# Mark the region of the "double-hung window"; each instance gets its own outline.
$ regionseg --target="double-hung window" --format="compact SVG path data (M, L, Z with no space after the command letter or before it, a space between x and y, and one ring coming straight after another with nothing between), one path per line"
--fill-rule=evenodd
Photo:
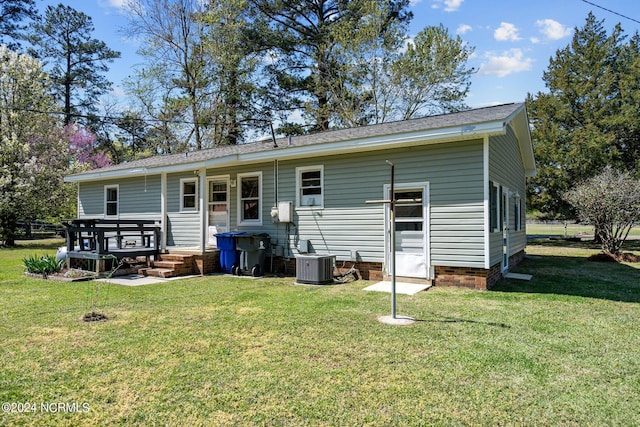
M322 208L324 205L324 171L323 166L296 167L297 195L297 207L318 207Z
M105 217L117 217L119 214L119 185L108 185L104 187L104 211Z
M489 192L490 214L490 230L493 232L498 232L502 231L501 211L502 197L502 187L497 183L490 181L489 184Z
M514 206L514 227L515 231L521 231L522 229L522 202L520 197L516 197L515 199Z
M262 225L262 172L253 173L238 174L238 183L239 187L238 196L238 222L242 225Z
M198 193L198 178L186 178L180 180L180 198L181 202L180 209L183 212L197 211L198 207L197 205Z

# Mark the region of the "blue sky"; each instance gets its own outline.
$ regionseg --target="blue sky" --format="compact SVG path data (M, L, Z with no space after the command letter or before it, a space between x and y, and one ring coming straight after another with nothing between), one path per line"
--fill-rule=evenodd
M458 34L476 50L468 65L475 67L478 71L473 77L467 103L470 107L479 107L504 103L525 101L527 94L545 90L542 76L555 52L570 43L574 28L583 26L589 11L593 11L597 18L605 20L605 27L609 33L615 24L620 23L628 36L640 30L640 24L597 7L582 0L539 0L535 1L493 0L412 0L411 5L414 16L410 33L415 34L426 26L443 24L453 34ZM113 96L117 98L125 97L121 85L122 80L132 73L131 66L140 62L134 43L125 39L119 30L128 23L122 12L123 0L70 0L61 2L92 17L96 30L93 36L106 42L109 47L122 52L122 58L113 62L108 77L114 84ZM640 21L640 0L590 0L588 2ZM59 1L45 0L37 3L44 9L48 4L57 5Z

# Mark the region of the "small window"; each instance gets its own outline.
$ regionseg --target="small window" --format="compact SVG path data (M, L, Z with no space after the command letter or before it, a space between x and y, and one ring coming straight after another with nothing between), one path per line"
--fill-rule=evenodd
M521 231L522 229L522 224L521 207L522 203L520 198L518 196L515 200L514 209L514 225L515 231Z
M491 181L489 183L489 192L490 214L490 228L493 232L497 232L501 231L500 211L500 207L502 202L502 189L499 184Z
M297 188L298 186L297 203L298 207L324 207L323 190L323 166L314 166L310 167L296 168L297 176Z
M198 185L198 180L194 178L190 178L188 179L181 179L181 205L180 207L181 211L197 211Z
M106 217L115 217L119 215L119 185L111 185L109 186L105 186L104 195L105 193L105 208L104 212Z
M238 209L239 223L252 224L258 225L262 224L261 211L262 200L261 202L262 174L260 173L255 173L251 174L238 174L239 188L238 196L239 198L239 207Z

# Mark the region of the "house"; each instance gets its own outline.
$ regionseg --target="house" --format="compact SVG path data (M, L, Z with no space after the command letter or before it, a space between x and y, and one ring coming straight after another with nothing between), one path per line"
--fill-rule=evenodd
M172 252L189 249L202 256L201 273L213 270L210 261L216 232L236 230L270 234L273 258L290 269L295 268L295 256L301 253L331 254L349 267L353 262L365 278L380 279L389 272L389 205L365 203L371 200L389 199L390 169L385 160L395 163L395 198L410 201L396 207L396 276L435 281L435 285L454 285L485 289L492 286L502 274L523 258L526 242L525 219L526 177L535 175L536 171L525 104L508 104L424 118L345 129L173 155L158 156L68 176L64 180L78 184L78 219L159 220L162 250Z

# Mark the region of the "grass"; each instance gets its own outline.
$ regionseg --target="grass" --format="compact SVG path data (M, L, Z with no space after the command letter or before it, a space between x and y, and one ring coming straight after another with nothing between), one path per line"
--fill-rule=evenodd
M563 236L592 235L594 234L594 230L593 226L571 223L567 223L566 228L563 222L548 222L544 223L527 223L527 233L531 235L546 235ZM636 226L630 230L629 237L636 238L640 237L640 226Z
M493 292L438 287L414 296L398 295L398 312L420 320L411 326L390 326L377 322L377 316L389 314L389 294L362 291L367 282L321 287L293 285L291 278L258 280L213 276L140 287L106 286L98 309L112 318L105 322L84 323L78 320L86 312L91 282L60 283L23 277L21 260L34 247L0 251L0 336L4 337L0 352L0 402L36 402L36 413L1 413L0 425L447 425L640 425L640 333L640 264L605 264L586 262L586 256L599 251L585 243L564 243L539 240L527 250L534 257L526 260L518 270L535 275L531 282L503 280ZM46 402L79 403L80 412L43 413L39 405Z

